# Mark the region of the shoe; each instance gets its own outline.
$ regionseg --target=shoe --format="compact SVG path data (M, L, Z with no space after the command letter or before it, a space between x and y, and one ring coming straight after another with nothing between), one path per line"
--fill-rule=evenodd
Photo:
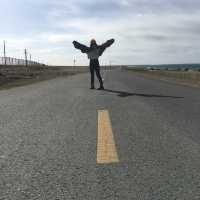
M104 90L104 88L105 87L101 86L97 89L100 90Z
M89 88L91 89L95 89L94 85L93 87Z

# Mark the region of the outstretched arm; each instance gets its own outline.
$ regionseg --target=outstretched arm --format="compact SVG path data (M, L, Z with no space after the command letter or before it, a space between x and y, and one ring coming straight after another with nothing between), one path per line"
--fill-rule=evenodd
M109 47L113 44L115 40L113 39L111 39L107 41L101 45L100 46L100 50L99 55L101 56L105 50L105 49Z
M73 41L73 44L75 48L81 50L82 53L87 53L89 51L89 47L86 46L76 41Z

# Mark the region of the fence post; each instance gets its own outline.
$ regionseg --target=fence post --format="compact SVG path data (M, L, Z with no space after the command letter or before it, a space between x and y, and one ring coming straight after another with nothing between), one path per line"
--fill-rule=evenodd
M28 66L27 57L27 50L26 49L24 50L25 56L25 62L26 68Z
M4 42L4 64L6 65L7 64L6 61L6 50L5 39Z

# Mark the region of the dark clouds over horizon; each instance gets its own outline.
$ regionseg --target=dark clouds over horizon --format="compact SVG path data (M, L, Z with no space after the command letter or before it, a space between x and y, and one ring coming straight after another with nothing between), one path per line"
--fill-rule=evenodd
M2 6L0 14L1 24L4 28L0 32L1 41L7 39L10 56L20 57L25 47L29 49L34 56L44 62L50 64L72 64L74 58L76 58L79 64L88 64L87 58L74 49L71 43L74 39L84 43L88 44L90 39L94 37L101 43L110 38L114 37L117 43L107 50L101 61L103 63L108 63L110 59L113 63L120 64L142 64L179 63L200 62L199 54L200 44L199 40L200 30L200 1L194 0L155 0L151 1L147 0L104 0L100 1L86 0L17 0L13 1L9 0L0 0Z

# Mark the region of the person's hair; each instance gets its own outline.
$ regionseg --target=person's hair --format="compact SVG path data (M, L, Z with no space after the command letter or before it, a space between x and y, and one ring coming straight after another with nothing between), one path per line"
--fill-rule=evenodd
M95 46L97 46L96 40L94 39L93 38L90 42L90 47Z

